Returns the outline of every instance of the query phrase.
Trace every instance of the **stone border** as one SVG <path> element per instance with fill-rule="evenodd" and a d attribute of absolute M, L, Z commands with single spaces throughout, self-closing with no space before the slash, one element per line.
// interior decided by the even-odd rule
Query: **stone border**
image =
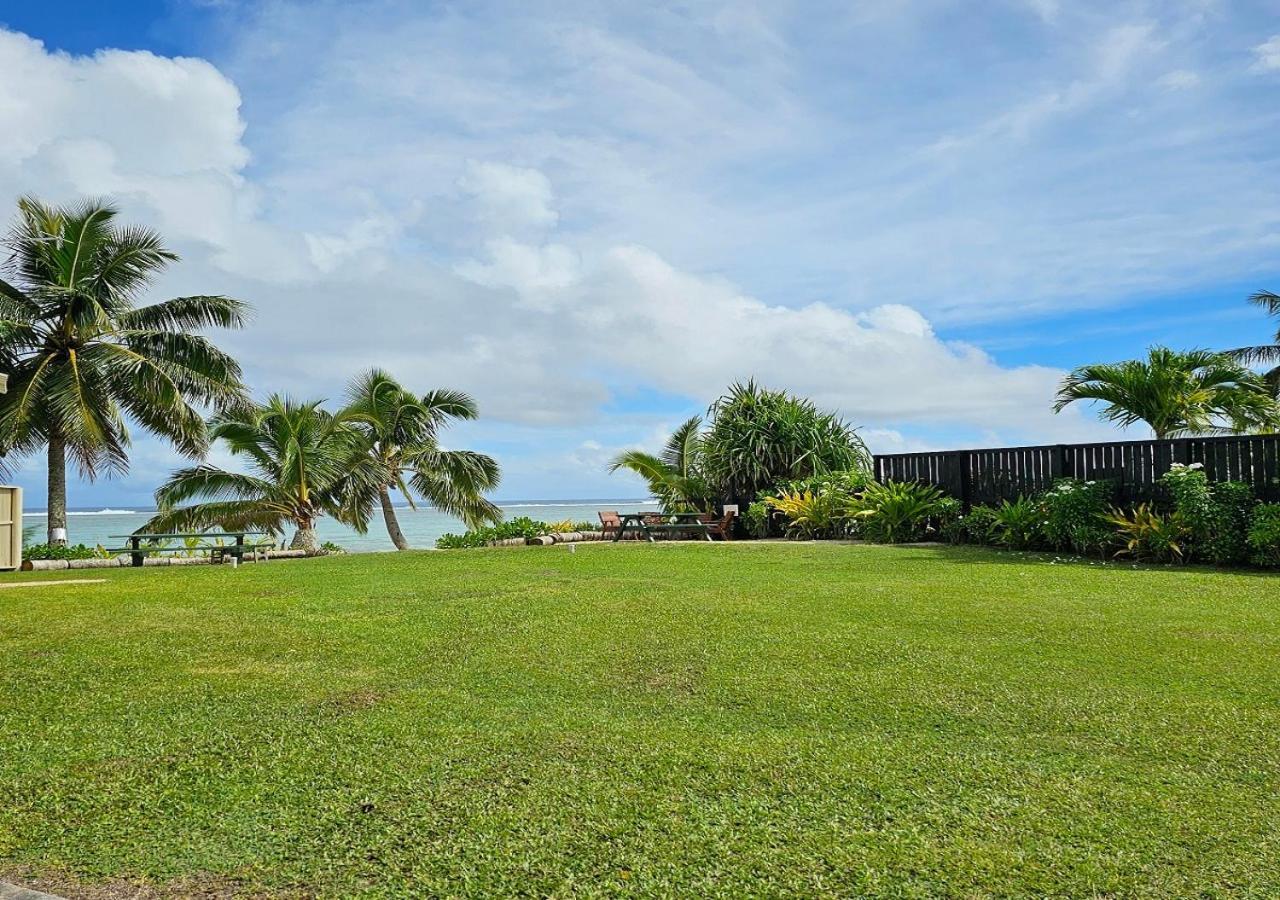
<path fill-rule="evenodd" d="M 0 881 L 0 900 L 65 900 L 58 896 L 19 886 L 8 882 Z"/>

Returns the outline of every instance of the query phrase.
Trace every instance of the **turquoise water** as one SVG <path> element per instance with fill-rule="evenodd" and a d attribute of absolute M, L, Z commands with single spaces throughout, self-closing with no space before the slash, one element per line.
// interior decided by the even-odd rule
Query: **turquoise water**
<path fill-rule="evenodd" d="M 68 537 L 71 544 L 122 546 L 117 536 L 125 535 L 141 527 L 154 512 L 143 509 L 81 509 L 68 512 Z M 508 519 L 520 516 L 550 522 L 571 520 L 597 522 L 599 510 L 637 511 L 658 509 L 651 500 L 617 499 L 552 502 L 515 502 L 499 504 Z M 466 529 L 459 520 L 427 507 L 422 507 L 415 511 L 407 508 L 397 509 L 397 516 L 408 541 L 415 549 L 432 548 L 437 537 L 447 532 L 461 532 Z M 388 551 L 393 549 L 379 510 L 371 521 L 369 532 L 363 536 L 325 517 L 318 522 L 317 531 L 321 541 L 331 541 L 352 552 Z M 24 513 L 24 528 L 31 529 L 31 543 L 43 543 L 46 533 L 46 517 L 44 512 Z M 293 536 L 289 531 L 286 541 Z"/>

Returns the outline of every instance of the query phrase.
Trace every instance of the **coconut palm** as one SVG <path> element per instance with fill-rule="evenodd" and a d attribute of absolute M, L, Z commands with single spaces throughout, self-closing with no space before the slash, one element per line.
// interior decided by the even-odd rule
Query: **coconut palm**
<path fill-rule="evenodd" d="M 1272 343 L 1238 348 L 1226 352 L 1230 357 L 1247 366 L 1271 366 L 1264 376 L 1271 388 L 1273 394 L 1280 395 L 1280 338 L 1280 329 L 1278 329 Z M 1264 290 L 1255 293 L 1247 299 L 1253 303 L 1264 308 L 1270 317 L 1280 317 L 1280 295 Z"/>
<path fill-rule="evenodd" d="M 1194 435 L 1270 431 L 1280 423 L 1280 411 L 1263 377 L 1222 353 L 1200 349 L 1182 352 L 1163 347 L 1152 347 L 1147 358 L 1111 364 L 1097 364 L 1078 368 L 1062 381 L 1054 406 L 1055 413 L 1082 399 L 1102 402 L 1101 418 L 1127 427 L 1142 421 L 1151 427 L 1157 439 Z"/>
<path fill-rule="evenodd" d="M 241 301 L 222 296 L 187 296 L 139 307 L 138 298 L 156 275 L 177 258 L 152 230 L 117 224 L 118 210 L 100 200 L 60 209 L 28 197 L 20 200 L 0 281 L 0 369 L 9 374 L 8 392 L 0 396 L 0 450 L 19 457 L 48 448 L 48 541 L 66 543 L 66 462 L 69 455 L 89 480 L 101 473 L 122 473 L 128 469 L 129 419 L 172 443 L 182 454 L 199 457 L 207 446 L 206 426 L 198 405 L 224 410 L 243 400 L 241 373 L 236 362 L 195 331 L 208 326 L 235 328 L 244 325 L 247 308 Z"/>
<path fill-rule="evenodd" d="M 657 498 L 665 512 L 710 511 L 715 498 L 699 470 L 701 416 L 694 416 L 682 423 L 671 436 L 659 456 L 638 450 L 627 451 L 616 456 L 610 465 L 610 472 L 626 469 L 639 475 L 645 480 L 651 496 Z"/>
<path fill-rule="evenodd" d="M 459 517 L 470 528 L 502 520 L 502 511 L 482 495 L 498 485 L 500 478 L 498 463 L 487 455 L 465 450 L 444 450 L 438 444 L 438 431 L 451 420 L 474 420 L 478 414 L 475 402 L 465 393 L 442 389 L 418 396 L 406 390 L 388 374 L 375 368 L 359 376 L 351 385 L 346 413 L 363 435 L 368 460 L 377 476 L 366 484 L 373 485 L 389 536 L 398 550 L 409 549 L 392 504 L 392 491 L 398 491 L 414 509 L 416 496 L 423 498 L 439 510 Z"/>
<path fill-rule="evenodd" d="M 319 549 L 314 524 L 326 514 L 364 534 L 371 516 L 376 474 L 368 464 L 364 438 L 351 417 L 344 413 L 332 414 L 321 408 L 321 401 L 299 402 L 274 394 L 262 406 L 242 407 L 212 419 L 209 428 L 210 439 L 223 442 L 229 453 L 246 461 L 248 472 L 230 471 L 208 463 L 178 470 L 155 493 L 158 513 L 143 527 L 144 531 L 195 531 L 217 526 L 227 530 L 258 530 L 281 535 L 289 525 L 297 530 L 290 546 L 313 553 Z"/>

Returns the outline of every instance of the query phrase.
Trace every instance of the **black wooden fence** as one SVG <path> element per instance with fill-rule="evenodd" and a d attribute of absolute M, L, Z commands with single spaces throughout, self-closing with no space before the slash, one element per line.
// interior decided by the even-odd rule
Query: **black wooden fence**
<path fill-rule="evenodd" d="M 1176 463 L 1201 463 L 1210 481 L 1240 481 L 1251 485 L 1259 499 L 1280 502 L 1280 435 L 1191 438 L 877 455 L 875 461 L 876 480 L 917 481 L 931 484 L 962 500 L 966 506 L 993 503 L 1046 491 L 1059 478 L 1113 481 L 1117 487 L 1116 500 L 1127 504 L 1164 499 L 1157 480 Z"/>

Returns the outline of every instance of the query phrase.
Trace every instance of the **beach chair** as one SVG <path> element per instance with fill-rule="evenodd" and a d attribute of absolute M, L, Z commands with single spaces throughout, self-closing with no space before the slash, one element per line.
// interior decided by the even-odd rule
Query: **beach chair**
<path fill-rule="evenodd" d="M 710 513 L 700 516 L 699 520 L 708 526 L 707 532 L 711 537 L 726 541 L 732 540 L 733 523 L 736 513 L 730 511 L 719 517 Z"/>
<path fill-rule="evenodd" d="M 600 520 L 602 533 L 605 540 L 612 540 L 617 534 L 621 527 L 621 519 L 618 511 L 610 510 L 597 512 Z"/>

